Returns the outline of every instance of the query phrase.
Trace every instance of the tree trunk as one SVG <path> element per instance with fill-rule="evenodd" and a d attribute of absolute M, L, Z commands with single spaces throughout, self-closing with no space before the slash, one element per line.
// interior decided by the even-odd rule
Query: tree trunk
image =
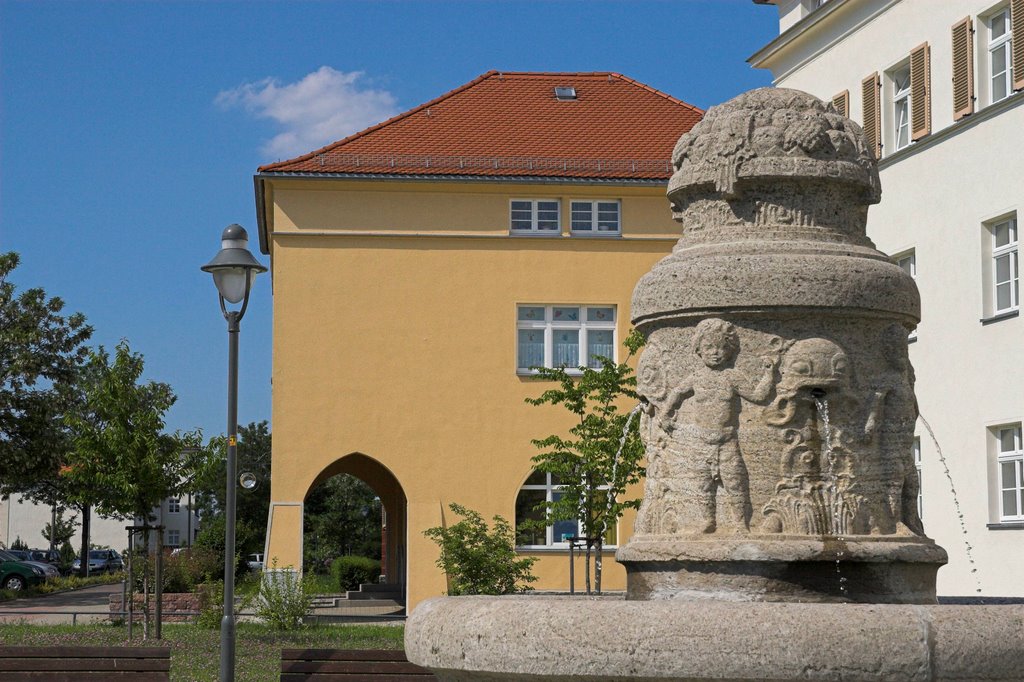
<path fill-rule="evenodd" d="M 82 515 L 82 533 L 80 563 L 79 576 L 85 578 L 89 576 L 89 550 L 90 528 L 90 518 L 91 510 L 88 504 L 84 504 L 81 509 Z"/>
<path fill-rule="evenodd" d="M 589 538 L 585 538 L 586 549 L 585 552 L 585 584 L 586 594 L 589 595 L 592 593 L 591 584 L 590 556 L 591 554 L 591 543 Z"/>
<path fill-rule="evenodd" d="M 595 592 L 600 595 L 602 590 L 602 563 L 603 559 L 602 555 L 603 545 L 603 535 L 598 536 L 595 546 L 595 566 L 594 570 L 595 576 Z"/>

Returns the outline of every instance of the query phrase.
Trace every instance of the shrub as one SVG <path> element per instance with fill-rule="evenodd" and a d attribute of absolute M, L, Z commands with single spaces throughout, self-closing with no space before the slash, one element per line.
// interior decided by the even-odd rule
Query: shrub
<path fill-rule="evenodd" d="M 341 591 L 358 590 L 361 583 L 372 583 L 377 582 L 380 572 L 380 562 L 375 560 L 360 556 L 343 556 L 334 560 L 331 565 L 331 573 L 334 583 Z"/>
<path fill-rule="evenodd" d="M 278 569 L 276 557 L 272 562 L 270 571 L 264 572 L 261 586 L 253 604 L 256 615 L 265 623 L 276 630 L 290 630 L 302 627 L 304 618 L 308 615 L 311 609 L 312 599 L 304 583 L 290 567 Z"/>
<path fill-rule="evenodd" d="M 198 626 L 208 629 L 219 629 L 223 613 L 223 593 L 224 585 L 222 580 L 208 582 L 197 586 L 196 591 L 199 597 L 199 614 L 196 620 Z"/>
<path fill-rule="evenodd" d="M 536 558 L 518 558 L 515 549 L 515 536 L 510 524 L 501 516 L 493 516 L 494 529 L 490 532 L 486 523 L 480 514 L 455 503 L 451 503 L 449 509 L 464 519 L 448 527 L 442 526 L 427 529 L 423 534 L 436 542 L 442 551 L 436 563 L 448 576 L 450 596 L 476 594 L 495 595 L 516 593 L 531 590 L 530 583 L 536 580 L 531 570 Z"/>

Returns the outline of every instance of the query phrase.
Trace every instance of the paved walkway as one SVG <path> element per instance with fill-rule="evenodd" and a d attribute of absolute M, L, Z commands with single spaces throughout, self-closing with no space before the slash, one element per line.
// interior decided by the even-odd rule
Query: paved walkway
<path fill-rule="evenodd" d="M 122 583 L 100 585 L 73 591 L 0 602 L 0 623 L 22 622 L 44 624 L 64 624 L 92 622 L 108 619 L 109 613 L 109 594 L 122 593 Z"/>

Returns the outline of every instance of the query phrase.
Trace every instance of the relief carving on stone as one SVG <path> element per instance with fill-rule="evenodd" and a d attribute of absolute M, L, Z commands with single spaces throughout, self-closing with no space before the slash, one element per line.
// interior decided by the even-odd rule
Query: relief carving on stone
<path fill-rule="evenodd" d="M 656 480 L 647 493 L 653 500 L 638 522 L 638 527 L 651 522 L 652 509 L 658 509 L 659 527 L 656 532 L 667 533 L 681 532 L 712 533 L 716 531 L 719 506 L 725 514 L 732 532 L 748 532 L 750 513 L 749 481 L 738 439 L 740 398 L 755 403 L 765 402 L 771 394 L 777 360 L 773 357 L 761 358 L 762 375 L 753 380 L 734 366 L 741 347 L 735 325 L 721 319 L 709 318 L 699 323 L 693 332 L 692 351 L 700 361 L 692 364 L 692 370 L 670 390 L 663 377 L 650 368 L 651 362 L 642 363 L 640 388 L 648 403 L 643 428 L 651 458 L 648 480 Z M 663 443 L 656 457 L 650 445 Z M 688 405 L 685 416 L 680 414 L 684 404 Z"/>

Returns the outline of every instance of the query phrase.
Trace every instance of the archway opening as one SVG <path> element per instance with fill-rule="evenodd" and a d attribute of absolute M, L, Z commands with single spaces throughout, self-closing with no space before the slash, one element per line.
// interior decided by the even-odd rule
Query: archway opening
<path fill-rule="evenodd" d="M 406 590 L 405 542 L 407 505 L 405 494 L 396 477 L 378 461 L 360 453 L 352 453 L 337 460 L 320 472 L 307 491 L 303 507 L 303 565 L 306 572 L 329 574 L 332 562 L 340 556 L 362 556 L 380 562 L 380 571 L 366 582 L 378 582 L 377 591 L 390 593 L 404 605 Z"/>

